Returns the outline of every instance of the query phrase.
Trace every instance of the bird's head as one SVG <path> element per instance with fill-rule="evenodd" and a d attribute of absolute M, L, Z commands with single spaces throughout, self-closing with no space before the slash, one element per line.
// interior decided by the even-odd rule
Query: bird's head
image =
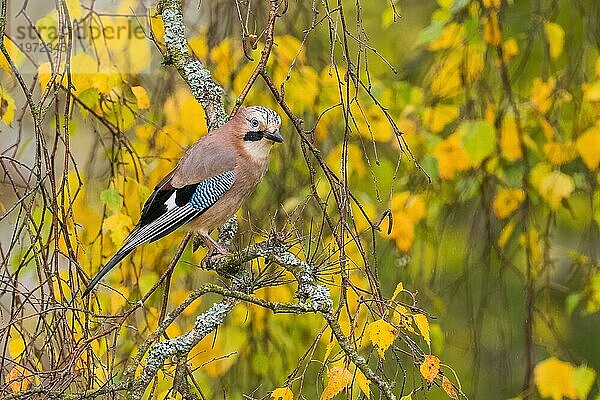
<path fill-rule="evenodd" d="M 236 116 L 242 129 L 240 133 L 244 148 L 252 157 L 259 158 L 263 158 L 267 156 L 272 146 L 275 142 L 283 142 L 283 137 L 279 131 L 281 124 L 281 118 L 276 112 L 268 108 L 260 106 L 241 107 Z"/>

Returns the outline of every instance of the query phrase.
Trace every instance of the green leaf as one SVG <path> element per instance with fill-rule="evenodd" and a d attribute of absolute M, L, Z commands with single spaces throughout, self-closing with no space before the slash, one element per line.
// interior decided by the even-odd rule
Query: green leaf
<path fill-rule="evenodd" d="M 582 299 L 582 294 L 580 293 L 570 293 L 566 298 L 565 302 L 567 314 L 569 316 L 571 316 L 573 312 Z"/>
<path fill-rule="evenodd" d="M 430 155 L 425 155 L 419 162 L 420 165 L 434 182 L 439 178 L 439 169 L 438 162 L 436 158 Z"/>
<path fill-rule="evenodd" d="M 80 110 L 81 113 L 84 118 L 88 115 L 88 109 L 94 109 L 98 105 L 100 97 L 99 98 L 99 93 L 98 89 L 94 88 L 90 88 L 85 90 L 81 93 L 77 95 L 77 100 L 81 101 Z"/>
<path fill-rule="evenodd" d="M 434 40 L 438 38 L 442 33 L 444 26 L 444 22 L 440 21 L 433 21 L 429 26 L 425 28 L 420 31 L 418 36 L 416 45 L 418 46 L 429 43 Z"/>
<path fill-rule="evenodd" d="M 128 107 L 122 105 L 118 103 L 114 103 L 105 113 L 107 120 L 118 127 L 120 131 L 125 131 L 131 128 L 135 124 L 136 117 L 132 110 Z"/>
<path fill-rule="evenodd" d="M 122 203 L 122 199 L 118 191 L 114 188 L 110 188 L 101 192 L 100 197 L 102 201 L 106 206 L 113 214 L 118 212 L 120 210 Z"/>
<path fill-rule="evenodd" d="M 493 153 L 495 149 L 495 131 L 492 124 L 483 120 L 463 122 L 458 129 L 464 147 L 471 160 L 475 165 L 479 165 L 482 161 Z"/>
<path fill-rule="evenodd" d="M 390 7 L 389 6 L 382 14 L 382 20 L 381 25 L 383 29 L 387 28 L 395 22 L 395 16 L 394 9 Z"/>
<path fill-rule="evenodd" d="M 154 272 L 150 271 L 148 272 L 144 272 L 139 278 L 138 283 L 141 294 L 144 295 L 150 290 L 159 278 L 157 274 Z"/>
<path fill-rule="evenodd" d="M 574 369 L 572 374 L 574 386 L 579 399 L 586 399 L 594 382 L 596 376 L 596 372 L 592 369 L 585 365 L 581 365 Z"/>
<path fill-rule="evenodd" d="M 593 200 L 592 198 L 593 206 L 593 218 L 598 225 L 600 225 L 600 190 L 596 190 L 593 195 Z"/>
<path fill-rule="evenodd" d="M 58 39 L 58 15 L 56 9 L 45 16 L 37 20 L 35 24 L 37 30 L 40 34 L 45 43 L 51 43 Z"/>

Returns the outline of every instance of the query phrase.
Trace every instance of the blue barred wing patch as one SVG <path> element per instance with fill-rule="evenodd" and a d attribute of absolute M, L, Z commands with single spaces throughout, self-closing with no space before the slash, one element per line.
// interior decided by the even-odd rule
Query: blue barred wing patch
<path fill-rule="evenodd" d="M 210 207 L 220 199 L 232 186 L 235 179 L 235 175 L 233 171 L 227 171 L 214 176 L 199 183 L 189 201 L 189 204 L 195 209 L 199 211 L 203 211 Z"/>

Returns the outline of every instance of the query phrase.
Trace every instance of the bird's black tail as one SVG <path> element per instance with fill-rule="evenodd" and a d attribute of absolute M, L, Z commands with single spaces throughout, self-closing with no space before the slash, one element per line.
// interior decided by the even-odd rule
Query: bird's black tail
<path fill-rule="evenodd" d="M 104 276 L 124 258 L 136 247 L 134 246 L 129 246 L 126 244 L 113 256 L 97 274 L 88 284 L 81 297 L 86 297 L 100 280 Z"/>

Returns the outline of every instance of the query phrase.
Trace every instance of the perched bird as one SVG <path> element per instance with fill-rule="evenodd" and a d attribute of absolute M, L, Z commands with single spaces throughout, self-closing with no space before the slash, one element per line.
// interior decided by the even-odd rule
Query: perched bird
<path fill-rule="evenodd" d="M 218 243 L 210 237 L 209 233 L 221 225 L 234 215 L 244 201 L 262 179 L 268 166 L 268 156 L 274 142 L 282 142 L 283 138 L 280 133 L 281 118 L 275 111 L 261 106 L 240 107 L 233 118 L 224 125 L 203 137 L 191 146 L 175 168 L 160 181 L 143 207 L 139 221 L 118 251 L 89 283 L 83 294 L 84 298 L 89 293 L 99 280 L 132 251 L 142 244 L 156 241 L 183 226 L 189 230 L 198 232 L 211 252 L 225 255 L 228 251 L 226 247 Z"/>

